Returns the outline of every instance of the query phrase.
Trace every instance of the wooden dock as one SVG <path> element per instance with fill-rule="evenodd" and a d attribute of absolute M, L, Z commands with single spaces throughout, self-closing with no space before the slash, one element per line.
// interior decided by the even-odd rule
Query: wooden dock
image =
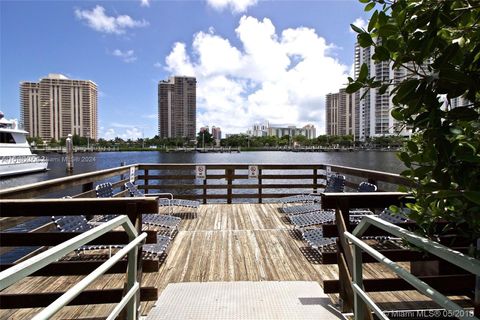
<path fill-rule="evenodd" d="M 258 281 L 317 281 L 322 287 L 324 280 L 338 279 L 338 268 L 336 264 L 325 265 L 320 263 L 318 254 L 308 248 L 279 211 L 279 204 L 208 204 L 200 207 L 196 216 L 190 213 L 174 212 L 184 219 L 169 251 L 157 273 L 145 273 L 142 280 L 142 285 L 158 287 L 159 295 L 169 283 L 192 282 Z M 405 309 L 415 309 L 435 306 L 424 296 L 414 291 L 371 293 L 371 297 L 384 309 L 390 310 Z M 63 291 L 74 285 L 82 277 L 76 276 L 65 276 L 52 283 L 48 277 L 30 277 L 6 289 L 4 293 L 17 293 Z M 74 318 L 79 319 L 103 318 L 113 309 L 114 304 L 93 306 L 67 307 L 57 314 L 56 319 Z M 104 275 L 88 289 L 101 289 L 122 288 L 124 280 L 122 275 Z M 22 309 L 18 310 L 0 310 L 0 319 L 24 319 L 32 317 L 40 309 Z M 364 278 L 372 278 L 395 277 L 385 268 L 374 264 L 364 263 Z M 154 301 L 141 304 L 141 314 L 146 316 L 153 306 Z M 332 304 L 339 308 L 338 295 L 329 295 Z M 408 265 L 402 264 L 408 269 Z"/>

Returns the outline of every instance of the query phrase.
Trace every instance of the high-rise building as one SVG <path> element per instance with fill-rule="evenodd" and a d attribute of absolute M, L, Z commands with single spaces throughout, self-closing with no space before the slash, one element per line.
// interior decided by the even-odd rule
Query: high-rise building
<path fill-rule="evenodd" d="M 159 124 L 158 131 L 160 138 L 185 138 L 194 139 L 196 135 L 196 77 L 174 76 L 165 81 L 160 81 L 158 85 L 158 122 Z"/>
<path fill-rule="evenodd" d="M 303 135 L 309 139 L 313 139 L 317 137 L 316 133 L 316 129 L 313 124 L 307 124 L 301 129 L 300 130 L 300 134 Z"/>
<path fill-rule="evenodd" d="M 400 125 L 391 115 L 393 105 L 390 94 L 390 87 L 385 93 L 380 94 L 378 89 L 371 89 L 365 92 L 366 89 L 361 88 L 356 97 L 364 97 L 361 99 L 355 99 L 359 116 L 358 127 L 358 136 L 360 140 L 364 140 L 370 137 L 399 134 L 405 136 L 410 135 L 410 131 Z M 363 62 L 368 66 L 368 76 L 386 82 L 391 81 L 396 84 L 410 74 L 405 68 L 393 69 L 393 62 L 384 61 L 380 62 L 375 62 L 372 58 L 374 51 L 374 47 L 361 48 L 357 43 L 355 48 L 354 71 L 357 79 Z"/>
<path fill-rule="evenodd" d="M 213 139 L 217 140 L 221 140 L 222 132 L 221 133 L 221 128 L 219 127 L 212 126 L 212 132 L 211 132 Z"/>
<path fill-rule="evenodd" d="M 331 93 L 326 95 L 325 109 L 326 111 L 326 134 L 340 136 L 349 135 L 356 136 L 356 118 L 358 115 L 358 109 L 355 109 L 355 94 L 349 94 L 345 92 L 345 89 L 340 89 L 338 93 Z"/>
<path fill-rule="evenodd" d="M 262 124 L 258 123 L 254 124 L 252 129 L 248 129 L 246 133 L 248 136 L 259 137 L 271 136 L 282 137 L 287 135 L 291 137 L 299 135 L 302 135 L 310 139 L 316 138 L 316 129 L 313 124 L 308 124 L 301 128 L 297 128 L 297 127 L 293 125 L 289 126 L 279 126 L 271 125 L 267 120 Z"/>
<path fill-rule="evenodd" d="M 58 140 L 66 137 L 70 134 L 93 139 L 97 139 L 98 132 L 97 93 L 97 86 L 93 81 L 87 80 L 76 80 L 70 79 L 60 74 L 49 74 L 48 76 L 39 80 L 39 82 L 20 82 L 20 105 L 21 120 L 24 127 L 29 133 L 29 137 L 39 137 L 45 140 L 53 139 Z"/>

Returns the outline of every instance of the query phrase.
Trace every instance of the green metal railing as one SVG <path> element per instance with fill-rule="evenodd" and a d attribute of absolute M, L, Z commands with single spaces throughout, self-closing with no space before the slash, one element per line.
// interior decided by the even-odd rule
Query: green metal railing
<path fill-rule="evenodd" d="M 354 292 L 354 309 L 355 319 L 364 319 L 365 315 L 365 304 L 369 306 L 380 319 L 389 319 L 368 295 L 363 288 L 362 261 L 362 251 L 364 251 L 398 275 L 423 294 L 429 297 L 442 307 L 449 311 L 449 314 L 461 319 L 479 319 L 473 315 L 473 311 L 466 310 L 461 307 L 436 290 L 407 271 L 368 245 L 360 239 L 369 226 L 374 226 L 402 239 L 467 271 L 479 277 L 480 275 L 480 261 L 444 246 L 438 243 L 422 237 L 412 232 L 383 220 L 377 217 L 370 216 L 364 218 L 358 226 L 354 229 L 352 233 L 346 232 L 344 234 L 353 244 L 353 281 L 352 285 Z"/>
<path fill-rule="evenodd" d="M 137 296 L 139 293 L 139 284 L 136 279 L 137 273 L 137 252 L 136 248 L 144 242 L 147 236 L 146 232 L 139 235 L 127 216 L 123 215 L 102 224 L 75 237 L 42 253 L 16 265 L 0 273 L 0 291 L 8 287 L 51 263 L 52 263 L 106 233 L 118 227 L 122 226 L 128 235 L 129 243 L 120 250 L 108 260 L 75 285 L 38 314 L 32 319 L 48 319 L 65 306 L 77 296 L 89 285 L 113 266 L 126 255 L 128 254 L 127 280 L 127 288 L 128 292 L 114 309 L 107 319 L 115 319 L 123 309 L 127 305 L 127 319 L 132 320 L 137 319 Z"/>

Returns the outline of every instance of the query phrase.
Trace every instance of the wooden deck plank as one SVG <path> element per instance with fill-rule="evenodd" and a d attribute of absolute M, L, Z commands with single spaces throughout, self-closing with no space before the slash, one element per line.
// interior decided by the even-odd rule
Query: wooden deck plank
<path fill-rule="evenodd" d="M 157 273 L 148 273 L 143 275 L 142 286 L 157 286 L 160 294 L 169 283 L 219 281 L 318 281 L 321 286 L 324 279 L 338 279 L 338 269 L 337 265 L 323 265 L 309 259 L 307 246 L 304 242 L 295 237 L 292 227 L 287 223 L 278 209 L 278 204 L 210 204 L 200 206 L 195 219 L 190 209 L 176 209 L 174 214 L 185 217 L 162 265 Z M 10 292 L 23 292 L 62 291 L 76 283 L 82 277 L 70 276 L 61 278 L 53 282 L 48 277 L 31 277 L 7 289 Z M 415 292 L 399 292 L 372 293 L 372 298 L 388 309 L 410 308 L 432 306 L 431 303 L 420 304 L 417 302 L 428 302 L 427 298 Z M 64 308 L 56 318 L 68 317 L 73 318 L 103 317 L 112 309 L 113 305 L 70 307 Z M 124 279 L 122 275 L 104 275 L 88 289 L 111 288 L 122 288 Z M 364 278 L 394 277 L 387 269 L 376 264 L 364 264 Z M 22 310 L 0 310 L 0 318 L 24 319 L 32 316 L 38 309 L 26 309 Z M 145 316 L 153 305 L 153 301 L 141 304 L 141 311 Z M 338 301 L 338 295 L 329 295 L 334 302 Z M 403 267 L 409 268 L 404 262 Z M 167 212 L 166 208 L 160 210 Z"/>

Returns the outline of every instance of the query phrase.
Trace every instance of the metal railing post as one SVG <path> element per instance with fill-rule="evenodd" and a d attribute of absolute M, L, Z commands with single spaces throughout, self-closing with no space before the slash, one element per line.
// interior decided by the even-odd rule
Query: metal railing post
<path fill-rule="evenodd" d="M 354 265 L 352 277 L 353 279 L 353 283 L 363 289 L 362 260 L 362 252 L 357 246 L 353 246 L 353 267 Z M 356 292 L 354 289 L 354 312 L 355 320 L 363 320 L 365 316 L 365 306 L 363 301 Z"/>
<path fill-rule="evenodd" d="M 129 292 L 137 283 L 138 285 L 137 278 L 137 266 L 138 250 L 134 249 L 128 253 L 127 276 L 127 292 Z M 131 298 L 127 305 L 127 320 L 137 320 L 137 301 L 140 295 L 137 293 Z M 132 235 L 129 235 L 129 242 L 133 241 L 136 237 Z"/>

